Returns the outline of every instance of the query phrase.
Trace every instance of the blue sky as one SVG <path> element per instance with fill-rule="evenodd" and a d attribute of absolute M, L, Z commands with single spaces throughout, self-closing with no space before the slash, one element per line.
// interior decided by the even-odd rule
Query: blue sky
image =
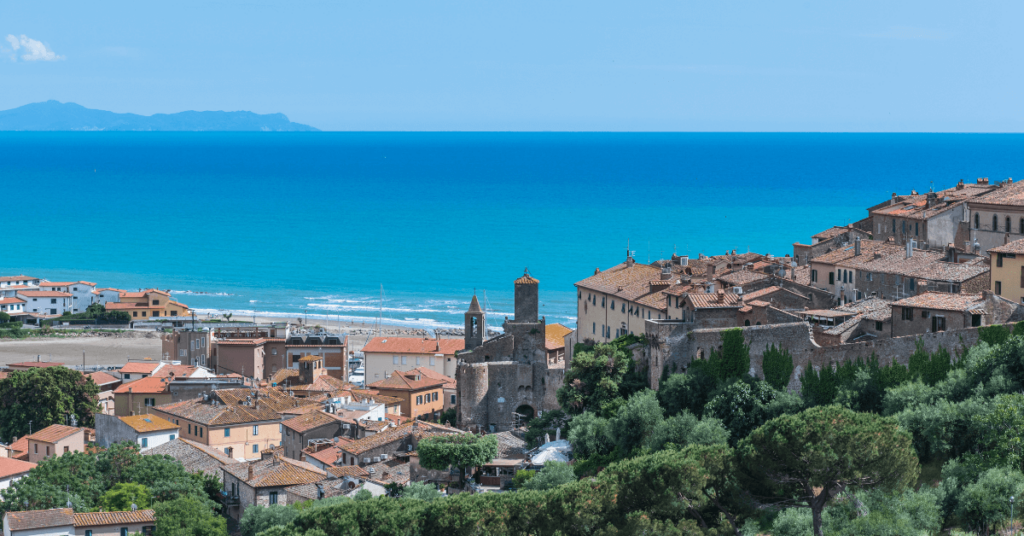
<path fill-rule="evenodd" d="M 5 2 L 0 4 L 0 110 L 49 99 L 75 102 L 91 108 L 146 114 L 187 110 L 250 110 L 261 113 L 283 112 L 295 121 L 331 130 L 814 131 L 1024 132 L 1024 78 L 1019 23 L 1024 17 L 1024 2 L 869 2 L 543 1 L 486 2 L 358 1 L 80 2 Z"/>

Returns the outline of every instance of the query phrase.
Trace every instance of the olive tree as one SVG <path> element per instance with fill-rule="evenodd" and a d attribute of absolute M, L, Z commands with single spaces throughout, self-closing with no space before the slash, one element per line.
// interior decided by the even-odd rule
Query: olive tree
<path fill-rule="evenodd" d="M 440 470 L 446 470 L 450 467 L 457 467 L 460 471 L 460 486 L 465 484 L 467 469 L 480 466 L 493 460 L 497 455 L 497 439 L 494 435 L 482 436 L 469 433 L 429 437 L 419 442 L 417 449 L 422 466 L 429 469 Z"/>

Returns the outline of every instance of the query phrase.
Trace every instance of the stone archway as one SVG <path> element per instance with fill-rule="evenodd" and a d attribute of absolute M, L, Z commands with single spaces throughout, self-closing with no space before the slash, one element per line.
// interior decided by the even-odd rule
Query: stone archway
<path fill-rule="evenodd" d="M 526 422 L 534 418 L 535 414 L 534 408 L 531 405 L 523 404 L 516 408 L 515 412 L 523 416 L 523 421 Z"/>

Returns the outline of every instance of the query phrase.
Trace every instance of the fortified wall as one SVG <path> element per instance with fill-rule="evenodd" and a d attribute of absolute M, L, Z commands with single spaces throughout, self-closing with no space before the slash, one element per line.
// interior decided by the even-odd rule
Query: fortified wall
<path fill-rule="evenodd" d="M 888 365 L 894 361 L 902 365 L 907 365 L 911 354 L 916 350 L 916 344 L 919 339 L 929 353 L 944 347 L 955 357 L 977 342 L 979 328 L 974 328 L 860 342 L 822 347 L 813 340 L 810 323 L 801 322 L 732 328 L 689 329 L 693 324 L 681 321 L 649 320 L 646 324 L 648 338 L 651 342 L 646 353 L 650 384 L 655 390 L 666 366 L 670 373 L 683 372 L 694 359 L 707 359 L 713 349 L 718 350 L 722 345 L 722 332 L 728 329 L 741 329 L 746 343 L 750 347 L 751 375 L 763 378 L 762 360 L 765 350 L 771 345 L 788 350 L 793 359 L 794 370 L 787 387 L 793 392 L 801 389 L 800 376 L 809 366 L 818 372 L 825 366 L 830 366 L 862 358 L 866 360 L 874 353 L 882 366 Z"/>

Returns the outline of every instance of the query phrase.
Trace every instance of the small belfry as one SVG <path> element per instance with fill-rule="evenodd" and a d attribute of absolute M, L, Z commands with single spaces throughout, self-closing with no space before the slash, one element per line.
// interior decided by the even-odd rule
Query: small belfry
<path fill-rule="evenodd" d="M 482 345 L 486 330 L 486 318 L 485 313 L 480 306 L 478 299 L 474 292 L 469 308 L 465 314 L 465 331 L 464 335 L 465 341 L 465 349 L 470 350 L 474 349 Z"/>

